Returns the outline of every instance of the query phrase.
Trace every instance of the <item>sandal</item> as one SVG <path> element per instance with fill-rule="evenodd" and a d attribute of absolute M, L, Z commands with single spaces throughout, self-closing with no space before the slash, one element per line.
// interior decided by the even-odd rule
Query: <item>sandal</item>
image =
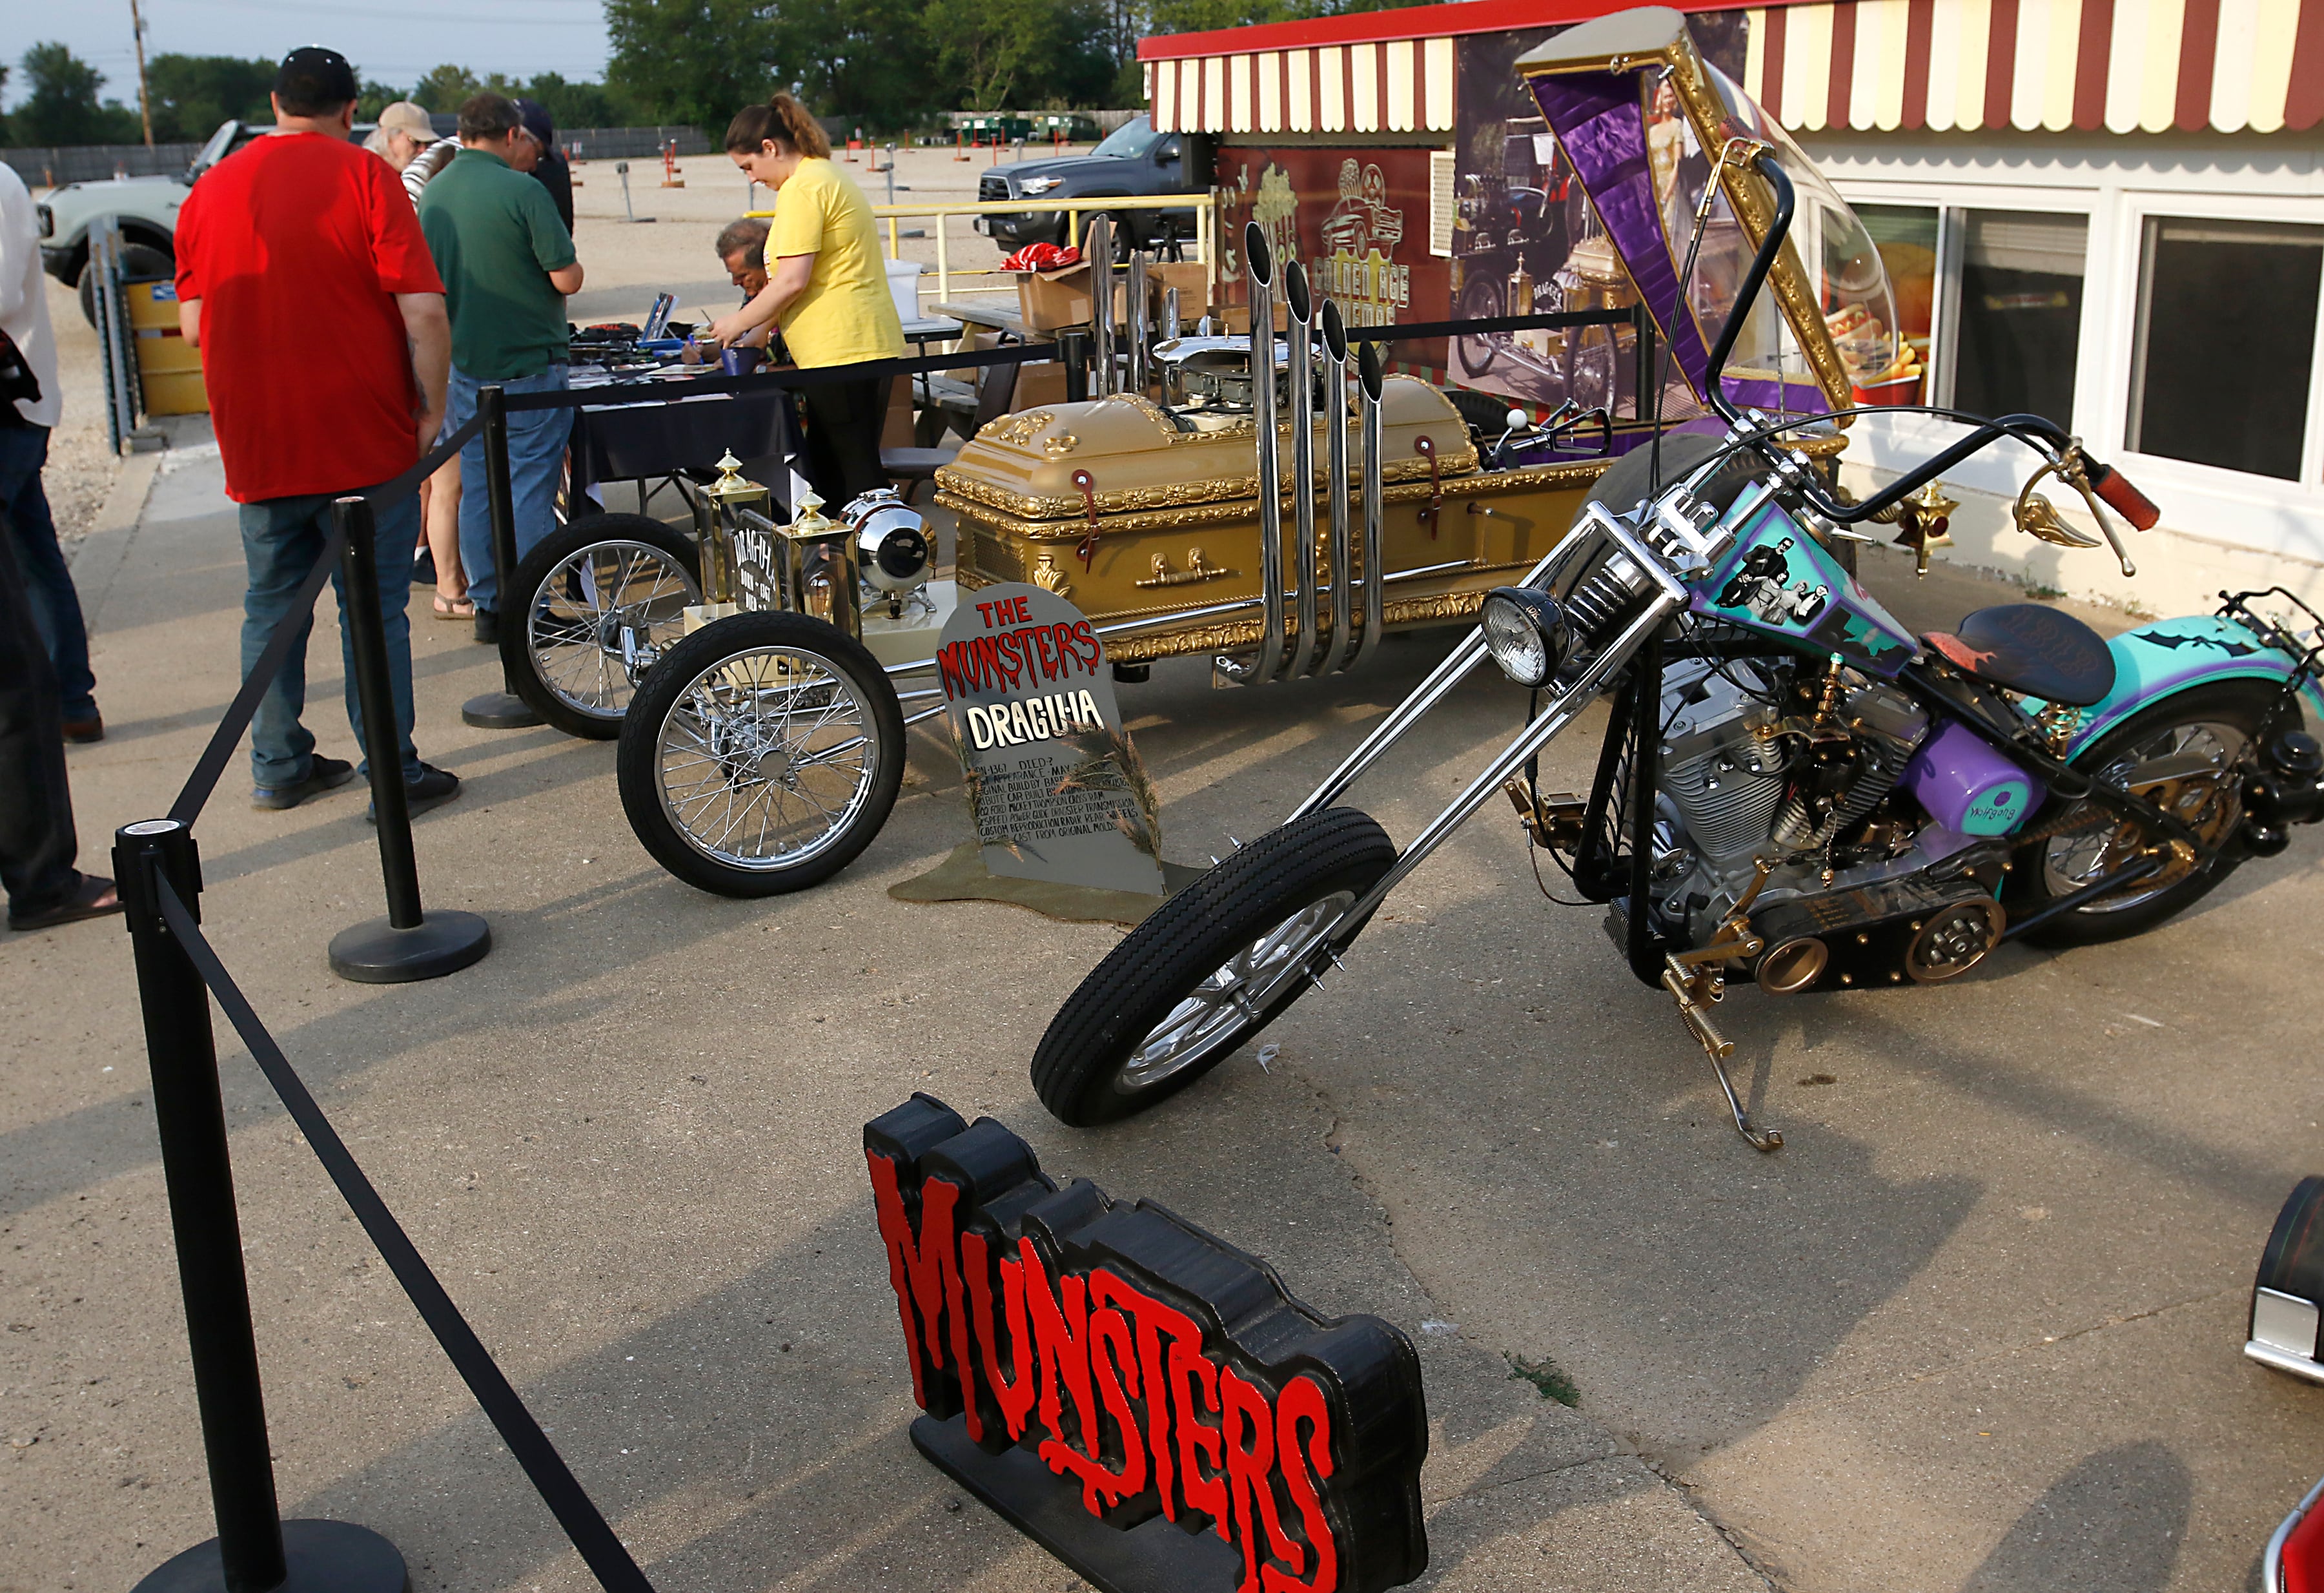
<path fill-rule="evenodd" d="M 473 621 L 476 611 L 474 602 L 466 597 L 447 599 L 439 592 L 433 599 L 433 610 L 436 619 L 448 621 Z"/>
<path fill-rule="evenodd" d="M 22 931 L 44 930 L 124 911 L 113 879 L 83 873 L 75 889 L 60 903 L 45 911 L 26 914 L 9 913 L 8 922 L 9 930 Z"/>

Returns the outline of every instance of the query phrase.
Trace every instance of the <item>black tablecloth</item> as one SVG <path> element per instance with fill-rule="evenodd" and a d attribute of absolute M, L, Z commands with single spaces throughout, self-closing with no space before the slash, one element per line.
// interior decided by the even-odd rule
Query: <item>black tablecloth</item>
<path fill-rule="evenodd" d="M 729 452 L 745 464 L 785 458 L 796 447 L 795 420 L 788 390 L 770 387 L 765 392 L 705 395 L 681 401 L 586 406 L 576 412 L 570 443 L 576 491 L 604 481 L 659 478 L 685 469 L 709 471 Z M 666 381 L 646 389 L 657 399 L 677 398 L 684 384 Z M 600 389 L 610 402 L 638 390 L 609 385 Z M 781 497 L 784 483 L 754 474 Z"/>

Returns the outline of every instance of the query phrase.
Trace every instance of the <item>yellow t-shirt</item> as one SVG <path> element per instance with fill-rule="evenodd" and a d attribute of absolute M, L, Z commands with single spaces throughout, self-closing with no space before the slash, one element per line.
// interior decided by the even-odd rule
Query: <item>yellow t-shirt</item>
<path fill-rule="evenodd" d="M 906 350 L 900 322 L 890 291 L 871 206 L 860 190 L 827 159 L 805 158 L 778 193 L 775 216 L 764 252 L 764 264 L 770 272 L 781 257 L 812 253 L 816 257 L 807 288 L 780 316 L 780 329 L 793 358 L 800 367 L 816 367 L 902 357 Z"/>

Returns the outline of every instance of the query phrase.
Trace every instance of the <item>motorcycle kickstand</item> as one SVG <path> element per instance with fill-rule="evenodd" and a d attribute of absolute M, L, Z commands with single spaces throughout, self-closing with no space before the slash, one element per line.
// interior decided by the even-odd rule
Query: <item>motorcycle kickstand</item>
<path fill-rule="evenodd" d="M 1723 995 L 1723 981 L 1713 968 L 1701 965 L 1686 967 L 1675 956 L 1667 959 L 1662 984 L 1677 1003 L 1680 1017 L 1704 1051 L 1729 1106 L 1738 1132 L 1755 1150 L 1766 1153 L 1781 1148 L 1784 1142 L 1780 1130 L 1755 1128 L 1728 1074 L 1724 1062 L 1735 1048 L 1711 1022 L 1704 1008 Z"/>

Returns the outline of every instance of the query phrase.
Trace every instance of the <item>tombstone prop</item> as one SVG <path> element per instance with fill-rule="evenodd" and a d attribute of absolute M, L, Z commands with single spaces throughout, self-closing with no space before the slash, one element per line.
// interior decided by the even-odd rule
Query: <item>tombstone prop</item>
<path fill-rule="evenodd" d="M 992 875 L 1155 895 L 1165 892 L 1155 797 L 1121 719 L 1102 644 L 1089 621 L 1064 597 L 1028 583 L 1002 583 L 966 591 L 943 633 L 936 661 L 985 868 Z"/>

